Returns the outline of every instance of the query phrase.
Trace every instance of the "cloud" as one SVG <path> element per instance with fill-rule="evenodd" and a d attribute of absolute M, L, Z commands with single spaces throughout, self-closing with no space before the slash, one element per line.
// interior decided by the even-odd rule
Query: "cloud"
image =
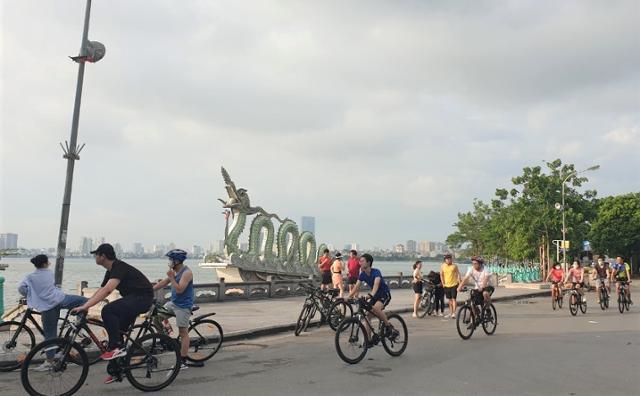
<path fill-rule="evenodd" d="M 640 46 L 637 2 L 509 2 L 505 3 L 361 2 L 194 2 L 154 1 L 93 2 L 90 38 L 106 43 L 107 55 L 99 63 L 87 65 L 80 121 L 79 141 L 88 143 L 76 168 L 69 239 L 103 234 L 124 244 L 174 241 L 185 246 L 222 237 L 223 224 L 215 198 L 225 195 L 219 169 L 224 164 L 238 184 L 250 190 L 252 202 L 295 219 L 302 215 L 316 215 L 320 239 L 340 245 L 346 241 L 383 246 L 407 239 L 444 240 L 458 212 L 469 209 L 475 197 L 487 200 L 524 167 L 557 158 L 578 165 L 602 164 L 589 186 L 604 195 L 640 189 L 635 169 L 640 168 L 640 158 L 632 153 L 639 138 Z M 65 168 L 57 143 L 69 138 L 77 66 L 66 57 L 77 52 L 84 9 L 76 2 L 24 1 L 3 3 L 2 46 L 1 182 L 0 229 L 19 233 L 25 246 L 52 246 L 55 242 Z M 625 162 L 614 160 L 622 152 Z"/>

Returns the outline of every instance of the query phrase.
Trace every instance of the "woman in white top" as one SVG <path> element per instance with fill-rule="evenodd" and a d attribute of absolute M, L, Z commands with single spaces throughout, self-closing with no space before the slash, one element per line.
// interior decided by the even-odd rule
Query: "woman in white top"
<path fill-rule="evenodd" d="M 413 266 L 413 277 L 412 284 L 415 295 L 413 313 L 412 317 L 418 317 L 417 313 L 417 309 L 423 292 L 423 283 L 421 270 L 422 266 L 422 261 L 416 261 Z"/>
<path fill-rule="evenodd" d="M 335 256 L 335 260 L 333 262 L 331 266 L 331 271 L 333 287 L 339 289 L 340 293 L 339 297 L 341 298 L 344 292 L 343 279 L 343 270 L 344 268 L 342 258 L 342 254 L 338 251 Z"/>

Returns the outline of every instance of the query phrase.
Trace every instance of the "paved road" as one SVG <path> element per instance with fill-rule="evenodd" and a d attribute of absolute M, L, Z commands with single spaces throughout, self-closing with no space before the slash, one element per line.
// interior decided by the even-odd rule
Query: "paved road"
<path fill-rule="evenodd" d="M 333 334 L 328 328 L 316 329 L 300 337 L 283 335 L 227 345 L 204 368 L 183 370 L 173 385 L 158 394 L 221 395 L 340 395 L 364 393 L 371 395 L 622 395 L 636 394 L 640 388 L 640 310 L 636 307 L 623 315 L 612 309 L 605 312 L 595 308 L 593 299 L 588 314 L 571 317 L 567 309 L 553 312 L 547 299 L 537 298 L 528 300 L 496 304 L 500 321 L 496 335 L 488 337 L 481 330 L 468 341 L 462 341 L 457 335 L 454 322 L 437 318 L 417 319 L 405 316 L 409 326 L 409 347 L 403 356 L 391 359 L 380 346 L 370 350 L 365 360 L 357 365 L 347 365 L 338 358 L 333 343 Z M 105 364 L 93 366 L 86 385 L 78 395 L 141 395 L 126 382 L 107 385 L 101 385 Z M 18 373 L 0 374 L 0 393 L 9 395 L 22 394 Z"/>

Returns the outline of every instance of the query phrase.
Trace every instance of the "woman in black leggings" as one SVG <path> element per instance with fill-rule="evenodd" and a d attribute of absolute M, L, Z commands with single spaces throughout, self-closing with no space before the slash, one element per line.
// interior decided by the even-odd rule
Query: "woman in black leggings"
<path fill-rule="evenodd" d="M 435 303 L 436 305 L 434 313 L 438 316 L 443 316 L 444 308 L 445 307 L 444 302 L 444 290 L 442 286 L 441 280 L 439 275 L 432 270 L 427 276 L 427 278 L 431 284 L 435 289 L 434 294 L 435 292 Z"/>

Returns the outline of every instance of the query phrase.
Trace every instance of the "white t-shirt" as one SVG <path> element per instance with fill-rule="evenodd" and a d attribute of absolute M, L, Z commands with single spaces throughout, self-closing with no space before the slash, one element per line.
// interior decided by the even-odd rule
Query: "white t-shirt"
<path fill-rule="evenodd" d="M 481 289 L 485 279 L 488 277 L 487 286 L 493 286 L 493 278 L 490 271 L 484 266 L 480 271 L 476 271 L 472 266 L 470 266 L 465 276 L 465 277 L 470 276 L 473 280 L 475 284 L 474 289 L 478 290 Z"/>

